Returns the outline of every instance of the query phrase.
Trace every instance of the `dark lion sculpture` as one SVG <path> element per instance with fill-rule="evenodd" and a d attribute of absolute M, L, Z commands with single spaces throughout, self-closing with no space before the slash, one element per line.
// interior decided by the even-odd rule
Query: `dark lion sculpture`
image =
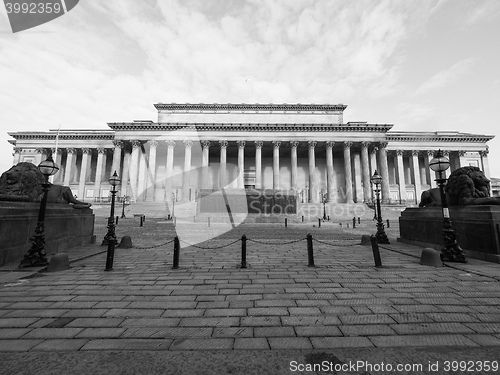
<path fill-rule="evenodd" d="M 43 193 L 41 185 L 45 180 L 44 176 L 34 164 L 26 162 L 21 162 L 4 172 L 0 177 L 0 200 L 9 201 L 40 201 Z M 79 201 L 75 199 L 70 188 L 65 186 L 51 184 L 50 188 L 47 195 L 47 203 L 73 204 L 75 208 L 86 208 L 91 206 L 91 204 Z"/>
<path fill-rule="evenodd" d="M 453 171 L 450 176 L 445 187 L 447 201 L 449 206 L 484 205 L 500 205 L 500 198 L 496 197 L 490 197 L 490 181 L 478 167 L 470 166 L 466 166 Z M 423 192 L 421 198 L 420 207 L 437 206 L 441 206 L 441 200 L 440 193 L 438 188 L 434 188 Z"/>

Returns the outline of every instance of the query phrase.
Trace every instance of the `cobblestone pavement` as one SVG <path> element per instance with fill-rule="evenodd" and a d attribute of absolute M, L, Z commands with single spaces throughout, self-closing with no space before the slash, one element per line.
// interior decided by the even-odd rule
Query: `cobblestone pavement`
<path fill-rule="evenodd" d="M 247 252 L 248 269 L 241 269 L 239 232 L 209 241 L 196 247 L 182 246 L 179 269 L 172 269 L 173 244 L 155 247 L 170 229 L 166 227 L 155 238 L 153 227 L 162 223 L 139 229 L 152 234 L 134 238 L 135 249 L 116 249 L 113 271 L 104 272 L 106 254 L 98 244 L 69 251 L 74 262 L 71 269 L 54 273 L 38 272 L 22 278 L 23 272 L 10 272 L 20 276 L 5 278 L 6 268 L 0 274 L 0 353 L 0 360 L 11 361 L 22 354 L 25 360 L 39 353 L 71 353 L 74 359 L 83 353 L 129 353 L 157 351 L 215 351 L 239 358 L 261 351 L 260 356 L 268 357 L 276 350 L 328 353 L 354 348 L 354 354 L 383 348 L 387 358 L 402 348 L 436 348 L 426 354 L 462 348 L 464 353 L 474 353 L 473 359 L 500 360 L 500 265 L 473 260 L 468 263 L 438 268 L 420 265 L 418 258 L 422 249 L 395 242 L 380 247 L 383 267 L 375 268 L 371 247 L 359 245 L 359 236 L 333 227 L 315 228 L 313 238 L 315 267 L 309 267 L 306 242 L 303 235 L 312 228 L 289 228 L 255 225 L 240 229 L 248 233 Z M 256 370 L 260 362 L 252 357 Z"/>

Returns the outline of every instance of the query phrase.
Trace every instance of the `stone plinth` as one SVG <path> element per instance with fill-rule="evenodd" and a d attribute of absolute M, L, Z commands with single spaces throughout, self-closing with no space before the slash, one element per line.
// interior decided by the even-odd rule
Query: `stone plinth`
<path fill-rule="evenodd" d="M 457 234 L 457 241 L 464 251 L 467 257 L 500 263 L 500 206 L 468 206 L 464 207 L 453 207 L 449 209 L 452 226 Z M 427 247 L 431 247 L 440 250 L 443 243 L 442 229 L 443 225 L 442 207 L 428 207 L 426 208 L 408 208 L 401 213 L 400 220 L 400 241 L 406 243 Z"/>
<path fill-rule="evenodd" d="M 88 208 L 80 209 L 74 209 L 72 205 L 58 204 L 47 204 L 45 220 L 45 250 L 48 255 L 62 252 L 72 247 L 86 245 L 94 242 L 96 238 L 93 234 L 94 224 L 94 215 L 92 209 Z M 0 201 L 0 208 L 0 261 L 0 265 L 20 261 L 31 246 L 30 238 L 34 235 L 40 206 L 40 202 L 20 202 Z"/>

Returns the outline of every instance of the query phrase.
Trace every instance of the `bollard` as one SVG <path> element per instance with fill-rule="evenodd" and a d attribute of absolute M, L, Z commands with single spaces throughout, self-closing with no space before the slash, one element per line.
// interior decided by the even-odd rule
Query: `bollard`
<path fill-rule="evenodd" d="M 321 219 L 318 219 L 318 228 L 321 228 Z"/>
<path fill-rule="evenodd" d="M 207 218 L 207 224 L 209 228 L 210 226 L 210 217 Z"/>
<path fill-rule="evenodd" d="M 346 227 L 349 228 L 349 223 L 348 224 L 347 222 Z"/>
<path fill-rule="evenodd" d="M 172 269 L 178 269 L 179 265 L 179 257 L 180 245 L 179 241 L 178 236 L 175 236 L 174 241 L 173 263 Z"/>
<path fill-rule="evenodd" d="M 301 217 L 302 222 L 304 222 L 304 216 Z"/>
<path fill-rule="evenodd" d="M 285 218 L 285 228 L 287 228 L 287 218 Z"/>
<path fill-rule="evenodd" d="M 307 242 L 308 260 L 308 266 L 311 267 L 315 267 L 314 262 L 313 247 L 312 236 L 309 232 L 306 237 L 307 238 Z"/>
<path fill-rule="evenodd" d="M 142 228 L 143 224 L 143 215 L 141 215 L 140 218 L 140 225 Z"/>
<path fill-rule="evenodd" d="M 146 217 L 143 213 L 142 217 L 143 215 L 143 222 L 145 222 Z"/>
<path fill-rule="evenodd" d="M 246 235 L 243 234 L 241 240 L 242 244 L 241 251 L 241 268 L 247 268 L 246 255 L 246 239 L 247 241 Z"/>
<path fill-rule="evenodd" d="M 354 216 L 352 222 L 353 220 L 353 228 L 356 228 L 356 219 Z"/>
<path fill-rule="evenodd" d="M 376 236 L 372 235 L 370 238 L 375 264 L 376 267 L 382 267 L 382 264 L 379 250 L 378 241 Z"/>
<path fill-rule="evenodd" d="M 342 229 L 342 223 L 339 223 L 339 225 Z"/>
<path fill-rule="evenodd" d="M 115 223 L 117 226 L 119 219 L 119 218 L 117 215 L 115 219 Z"/>
<path fill-rule="evenodd" d="M 387 224 L 387 228 L 390 228 L 390 224 L 389 219 L 386 220 Z"/>
<path fill-rule="evenodd" d="M 171 220 L 171 215 L 169 214 L 168 213 L 167 220 Z"/>
<path fill-rule="evenodd" d="M 360 217 L 358 217 L 358 224 L 360 224 Z"/>
<path fill-rule="evenodd" d="M 329 222 L 330 220 L 330 216 L 328 214 L 327 219 Z"/>

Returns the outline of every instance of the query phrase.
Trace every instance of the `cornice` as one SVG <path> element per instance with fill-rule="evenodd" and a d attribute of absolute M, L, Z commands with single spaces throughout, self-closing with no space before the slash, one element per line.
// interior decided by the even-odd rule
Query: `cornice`
<path fill-rule="evenodd" d="M 169 131 L 185 129 L 187 131 L 221 131 L 234 132 L 241 131 L 274 132 L 278 131 L 289 132 L 291 131 L 296 132 L 374 132 L 385 133 L 394 126 L 391 124 L 369 124 L 365 123 L 345 124 L 328 124 L 306 123 L 292 123 L 288 124 L 278 123 L 237 123 L 169 123 L 134 122 L 130 123 L 108 123 L 108 126 L 115 131 L 138 131 L 142 130 L 165 131 Z"/>
<path fill-rule="evenodd" d="M 207 112 L 218 112 L 223 111 L 230 112 L 234 111 L 239 112 L 245 112 L 249 111 L 254 112 L 338 112 L 343 112 L 347 107 L 347 105 L 341 104 L 257 104 L 209 104 L 201 103 L 195 104 L 185 103 L 181 104 L 175 103 L 158 103 L 154 105 L 157 110 L 192 112 L 206 111 Z"/>
<path fill-rule="evenodd" d="M 393 133 L 389 131 L 386 135 L 387 141 L 392 142 L 421 142 L 425 141 L 432 142 L 468 142 L 483 143 L 489 141 L 496 136 L 490 135 L 486 135 L 463 133 L 444 134 L 434 133 L 416 133 L 410 132 L 406 133 L 402 132 Z"/>
<path fill-rule="evenodd" d="M 66 131 L 60 133 L 58 139 L 61 140 L 114 140 L 114 131 L 89 131 L 82 130 L 80 131 L 74 131 L 70 133 Z M 9 132 L 8 135 L 18 140 L 56 140 L 57 133 L 51 132 Z"/>

